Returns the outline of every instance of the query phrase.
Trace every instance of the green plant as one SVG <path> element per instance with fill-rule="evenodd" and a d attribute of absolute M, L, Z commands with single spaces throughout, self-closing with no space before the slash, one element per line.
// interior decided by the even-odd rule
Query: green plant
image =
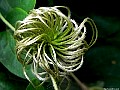
<path fill-rule="evenodd" d="M 93 21 L 89 18 L 84 19 L 82 23 L 81 23 L 79 27 L 76 22 L 70 18 L 70 12 L 68 8 L 66 7 L 61 7 L 67 9 L 68 13 L 68 16 L 66 16 L 57 8 L 62 8 L 58 6 L 55 7 L 40 7 L 39 9 L 35 9 L 31 11 L 29 15 L 22 21 L 17 22 L 16 27 L 15 33 L 14 34 L 17 41 L 16 45 L 18 60 L 23 64 L 23 68 L 25 75 L 28 79 L 30 81 L 31 81 L 27 75 L 24 69 L 28 66 L 26 65 L 32 64 L 32 71 L 39 80 L 44 81 L 48 80 L 50 77 L 53 82 L 53 85 L 55 89 L 56 90 L 58 90 L 57 85 L 57 81 L 61 84 L 64 78 L 68 79 L 67 75 L 79 69 L 83 63 L 83 56 L 87 49 L 91 47 L 95 42 L 97 38 L 97 32 L 96 27 Z M 85 24 L 86 22 L 90 23 L 91 26 L 93 31 L 93 36 L 91 41 L 89 45 L 85 40 L 86 30 Z"/>
<path fill-rule="evenodd" d="M 43 82 L 39 83 L 41 85 L 45 82 L 50 79 L 52 80 L 54 89 L 56 90 L 60 89 L 61 86 L 64 80 L 64 79 L 68 80 L 68 85 L 65 90 L 67 90 L 69 85 L 69 80 L 68 76 L 70 75 L 74 78 L 76 78 L 74 74 L 72 72 L 76 71 L 80 68 L 83 63 L 83 56 L 88 49 L 96 42 L 97 36 L 97 30 L 95 25 L 92 19 L 88 18 L 85 18 L 82 23 L 78 26 L 79 25 L 75 22 L 76 21 L 71 19 L 70 12 L 69 8 L 62 6 L 57 6 L 53 7 L 40 7 L 39 9 L 35 9 L 31 10 L 29 14 L 28 14 L 20 9 L 22 8 L 17 8 L 13 9 L 7 17 L 9 18 L 8 21 L 4 18 L 0 12 L 0 16 L 2 20 L 14 33 L 14 38 L 16 42 L 12 44 L 15 45 L 16 49 L 15 48 L 18 60 L 23 65 L 19 67 L 23 67 L 23 72 L 26 78 L 30 81 L 32 85 L 36 88 L 40 85 L 36 86 L 35 85 L 30 75 L 33 73 L 37 78 L 38 79 Z M 85 39 L 87 30 L 86 31 L 86 27 L 85 23 L 89 23 L 92 29 L 93 33 L 92 40 L 88 44 Z M 11 14 L 12 12 L 12 14 L 16 12 L 16 10 L 20 11 L 25 14 L 23 15 L 24 19 L 21 21 L 14 20 L 10 18 Z M 68 15 L 67 16 L 61 12 L 58 8 L 64 8 L 68 11 Z M 16 26 L 15 24 L 15 29 L 13 26 L 16 21 L 17 21 Z M 8 22 L 10 19 L 11 24 Z M 29 70 L 28 74 L 27 70 Z"/>

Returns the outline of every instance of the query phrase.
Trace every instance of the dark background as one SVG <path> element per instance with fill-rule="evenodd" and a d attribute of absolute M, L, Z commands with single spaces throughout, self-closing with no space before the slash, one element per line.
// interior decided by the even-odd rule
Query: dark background
<path fill-rule="evenodd" d="M 89 17 L 93 19 L 98 29 L 98 33 L 99 32 L 97 41 L 95 45 L 89 49 L 87 53 L 85 54 L 84 63 L 81 69 L 76 72 L 75 73 L 78 78 L 83 82 L 87 84 L 93 83 L 97 85 L 97 84 L 100 80 L 99 86 L 101 84 L 103 84 L 103 87 L 112 87 L 110 88 L 118 87 L 116 88 L 120 87 L 120 76 L 119 78 L 120 72 L 120 46 L 119 48 L 120 42 L 120 25 L 119 2 L 116 0 L 37 0 L 36 8 L 43 6 L 66 6 L 70 8 L 71 12 L 71 18 L 76 20 L 78 23 L 82 23 L 81 22 L 84 18 Z"/>
<path fill-rule="evenodd" d="M 84 16 L 82 15 L 87 16 L 91 14 L 94 14 L 106 16 L 112 16 L 117 17 L 115 16 L 119 17 L 119 4 L 118 0 L 38 0 L 36 6 L 36 8 L 43 6 L 68 6 L 74 14 L 77 14 L 79 16 Z"/>

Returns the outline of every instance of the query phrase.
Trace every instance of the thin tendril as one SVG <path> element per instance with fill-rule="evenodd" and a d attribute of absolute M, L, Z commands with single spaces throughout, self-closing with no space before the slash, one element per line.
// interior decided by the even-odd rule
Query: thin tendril
<path fill-rule="evenodd" d="M 3 17 L 1 13 L 0 12 L 0 17 L 3 22 L 13 31 L 15 31 L 15 28 Z"/>
<path fill-rule="evenodd" d="M 49 74 L 51 78 L 53 85 L 54 89 L 57 90 L 58 90 L 58 87 L 56 81 L 52 75 L 50 74 Z"/>

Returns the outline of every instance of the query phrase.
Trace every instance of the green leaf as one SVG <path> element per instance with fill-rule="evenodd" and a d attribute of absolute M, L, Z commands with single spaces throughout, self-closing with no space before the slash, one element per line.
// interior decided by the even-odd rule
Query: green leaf
<path fill-rule="evenodd" d="M 0 11 L 5 18 L 6 16 L 11 9 L 12 9 L 7 0 L 0 0 Z"/>
<path fill-rule="evenodd" d="M 97 47 L 90 49 L 88 53 L 86 55 L 86 61 L 87 65 L 86 63 L 87 68 L 91 70 L 92 73 L 93 71 L 95 75 L 93 76 L 97 76 L 102 78 L 102 79 L 105 83 L 105 87 L 120 87 L 120 68 L 119 70 L 120 66 L 120 48 L 119 48 L 112 46 L 100 46 L 102 47 Z M 90 78 L 95 78 L 93 77 L 92 77 Z"/>
<path fill-rule="evenodd" d="M 26 78 L 25 77 L 23 74 L 23 66 L 22 65 L 17 59 L 15 48 L 15 41 L 12 35 L 7 31 L 3 31 L 5 32 L 0 32 L 0 62 L 12 73 L 22 78 Z M 31 73 L 31 68 L 27 68 L 26 71 L 28 75 L 30 78 L 30 79 L 34 79 L 35 78 L 32 72 Z"/>
<path fill-rule="evenodd" d="M 32 84 L 29 84 L 26 89 L 27 90 L 45 90 L 43 86 L 41 84 L 40 86 L 40 81 L 36 79 L 35 79 L 31 82 L 33 82 L 35 86 L 34 88 Z"/>
<path fill-rule="evenodd" d="M 16 8 L 17 7 L 22 9 L 26 11 L 27 12 L 28 12 L 35 7 L 36 1 L 37 0 L 0 0 L 0 12 L 4 15 L 2 16 L 6 17 L 6 15 L 10 12 L 12 8 Z"/>
<path fill-rule="evenodd" d="M 7 0 L 9 4 L 12 8 L 16 8 L 17 7 L 21 8 L 27 12 L 28 12 L 35 7 L 36 1 L 37 0 Z"/>
<path fill-rule="evenodd" d="M 25 90 L 27 83 L 26 83 L 23 81 L 19 81 L 15 80 L 15 77 L 14 80 L 9 78 L 9 76 L 2 72 L 0 72 L 0 90 Z"/>
<path fill-rule="evenodd" d="M 8 13 L 6 18 L 10 24 L 11 23 L 14 27 L 16 22 L 16 21 L 21 20 L 22 20 L 28 15 L 27 12 L 20 8 L 15 8 L 13 9 Z"/>
<path fill-rule="evenodd" d="M 5 31 L 6 32 L 1 32 L 0 35 L 0 62 L 11 72 L 16 75 L 20 77 L 25 78 L 23 74 L 22 67 L 22 65 L 18 62 L 15 51 L 15 41 L 13 37 L 9 32 Z"/>

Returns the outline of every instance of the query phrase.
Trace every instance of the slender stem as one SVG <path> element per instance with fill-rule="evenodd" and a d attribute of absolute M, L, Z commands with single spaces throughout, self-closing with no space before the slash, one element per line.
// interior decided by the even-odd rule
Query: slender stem
<path fill-rule="evenodd" d="M 26 78 L 31 84 L 35 89 L 35 87 L 34 85 L 28 76 L 25 70 L 25 67 L 23 67 L 23 72 Z"/>
<path fill-rule="evenodd" d="M 70 74 L 74 79 L 80 87 L 82 90 L 88 90 L 87 86 L 84 85 L 73 73 L 70 73 Z"/>
<path fill-rule="evenodd" d="M 13 31 L 15 31 L 15 28 L 3 17 L 1 13 L 0 12 L 0 17 L 3 22 Z"/>
<path fill-rule="evenodd" d="M 54 89 L 57 90 L 58 90 L 58 88 L 56 82 L 54 78 L 51 74 L 49 74 L 53 84 Z"/>

